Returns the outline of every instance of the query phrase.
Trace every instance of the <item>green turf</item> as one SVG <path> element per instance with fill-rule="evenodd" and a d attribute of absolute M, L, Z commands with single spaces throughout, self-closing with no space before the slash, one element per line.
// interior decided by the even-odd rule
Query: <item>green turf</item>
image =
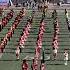
<path fill-rule="evenodd" d="M 11 39 L 8 43 L 1 59 L 0 60 L 0 70 L 21 70 L 21 68 L 22 60 L 27 56 L 29 56 L 28 60 L 29 60 L 31 61 L 28 61 L 30 70 L 31 70 L 30 66 L 32 62 L 33 61 L 29 58 L 32 57 L 34 57 L 34 53 L 36 45 L 37 35 L 38 37 L 39 27 L 41 25 L 39 25 L 41 18 L 42 13 L 38 12 L 35 13 L 35 17 L 34 17 L 30 32 L 29 36 L 28 37 L 26 42 L 25 43 L 25 48 L 23 49 L 21 54 L 20 55 L 20 60 L 18 61 L 16 61 L 16 57 L 15 52 L 16 46 L 18 43 L 19 38 L 21 33 L 22 33 L 22 30 L 24 27 L 28 18 L 29 15 L 30 17 L 31 13 L 32 12 L 28 12 L 27 16 L 23 18 L 23 19 L 18 26 L 14 33 L 12 38 Z M 70 38 L 69 40 L 70 35 L 69 31 L 68 31 L 65 19 L 64 12 L 61 13 L 61 12 L 58 13 L 59 21 L 60 30 L 59 37 L 59 51 L 58 56 L 59 56 L 57 60 L 53 61 L 52 60 L 46 61 L 46 65 L 47 69 L 45 70 L 69 70 L 70 68 L 70 61 L 68 61 L 68 65 L 66 66 L 64 65 L 63 54 L 64 50 L 62 49 L 66 48 L 70 48 Z M 52 51 L 51 48 L 53 47 L 51 46 L 52 44 L 53 30 L 54 32 L 53 25 L 53 21 L 50 17 L 49 19 L 47 18 L 51 16 L 50 15 L 48 12 L 47 15 L 45 19 L 45 24 L 46 22 L 45 26 L 45 30 L 47 31 L 44 32 L 43 39 L 43 46 L 45 49 L 45 60 L 47 60 L 47 56 L 50 56 Z M 2 33 L 5 33 L 3 36 L 0 32 L 0 36 L 3 37 L 5 36 L 7 30 L 5 26 L 4 32 L 2 29 Z M 69 55 L 69 60 L 70 58 L 70 53 Z M 48 49 L 50 50 L 47 50 Z"/>

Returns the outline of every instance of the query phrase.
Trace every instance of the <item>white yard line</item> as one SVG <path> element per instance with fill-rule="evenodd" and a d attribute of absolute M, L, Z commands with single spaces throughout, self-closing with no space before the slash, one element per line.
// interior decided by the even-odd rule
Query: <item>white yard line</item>
<path fill-rule="evenodd" d="M 34 59 L 34 56 L 27 55 L 24 59 L 32 59 L 30 60 Z"/>
<path fill-rule="evenodd" d="M 29 57 L 29 55 L 28 55 L 23 59 L 28 59 Z"/>

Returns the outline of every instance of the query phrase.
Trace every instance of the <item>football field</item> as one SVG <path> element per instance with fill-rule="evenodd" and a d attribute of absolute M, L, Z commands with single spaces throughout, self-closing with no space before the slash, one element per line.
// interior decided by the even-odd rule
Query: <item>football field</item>
<path fill-rule="evenodd" d="M 22 20 L 15 30 L 13 35 L 11 39 L 8 42 L 5 48 L 4 53 L 1 53 L 0 56 L 0 70 L 23 70 L 21 69 L 22 61 L 23 59 L 27 59 L 27 61 L 29 65 L 29 70 L 31 70 L 31 65 L 33 57 L 34 59 L 35 51 L 36 43 L 38 35 L 39 30 L 40 22 L 42 18 L 42 12 L 36 11 L 34 15 L 33 21 L 31 26 L 30 33 L 28 37 L 26 42 L 25 43 L 24 48 L 22 48 L 22 52 L 20 54 L 20 60 L 18 60 L 17 62 L 16 57 L 15 51 L 18 44 L 19 39 L 23 30 L 23 29 L 25 26 L 27 22 L 27 20 L 31 14 L 31 13 L 30 9 L 29 12 L 28 10 L 26 16 L 24 16 Z M 52 55 L 52 43 L 54 30 L 53 19 L 51 17 L 52 12 L 53 10 L 50 11 L 50 10 L 49 9 L 47 13 L 46 11 L 46 16 L 44 20 L 45 22 L 45 31 L 43 36 L 43 40 L 42 43 L 43 43 L 42 47 L 44 48 L 45 54 L 45 59 L 46 67 L 47 69 L 45 70 L 70 70 L 70 31 L 69 33 L 68 29 L 65 16 L 64 12 L 64 8 L 63 10 L 56 10 L 58 14 L 57 13 L 59 20 L 59 30 L 60 28 L 59 35 L 59 40 L 58 38 L 59 42 L 58 40 L 59 44 L 58 55 L 57 60 L 53 60 Z M 19 11 L 16 12 L 16 10 L 14 16 L 9 22 L 3 29 L 0 33 L 0 42 L 1 40 L 4 36 L 5 36 L 8 31 L 8 30 L 11 26 L 14 20 L 14 19 L 18 13 Z M 64 54 L 64 49 L 68 49 L 69 55 L 68 65 L 65 66 L 64 63 L 64 57 L 63 52 Z M 41 57 L 42 55 L 42 50 L 41 52 Z M 70 13 L 69 11 L 69 15 L 70 17 Z"/>

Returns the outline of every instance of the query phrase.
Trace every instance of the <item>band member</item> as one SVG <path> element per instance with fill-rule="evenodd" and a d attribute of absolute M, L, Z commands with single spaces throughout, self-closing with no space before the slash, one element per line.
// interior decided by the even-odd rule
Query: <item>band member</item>
<path fill-rule="evenodd" d="M 65 16 L 67 12 L 67 11 L 65 8 Z"/>
<path fill-rule="evenodd" d="M 25 60 L 27 59 L 23 60 L 22 66 L 22 70 L 29 70 L 27 61 Z"/>
<path fill-rule="evenodd" d="M 18 61 L 19 59 L 20 54 L 20 50 L 19 46 L 18 46 L 15 52 L 16 52 L 16 57 Z"/>
<path fill-rule="evenodd" d="M 31 70 L 38 70 L 38 63 L 36 57 L 35 57 L 32 62 L 31 68 L 33 69 Z"/>
<path fill-rule="evenodd" d="M 69 18 L 69 15 L 67 11 L 66 16 L 66 18 Z"/>
<path fill-rule="evenodd" d="M 41 60 L 41 63 L 40 70 L 46 70 L 45 62 L 44 64 Z"/>
<path fill-rule="evenodd" d="M 66 49 L 64 52 L 64 59 L 65 63 L 63 64 L 67 65 L 68 57 L 68 51 Z"/>
<path fill-rule="evenodd" d="M 35 53 L 37 58 L 39 58 L 40 54 L 40 47 L 37 46 L 35 49 Z"/>
<path fill-rule="evenodd" d="M 57 53 L 58 49 L 55 47 L 53 47 L 53 52 L 54 60 L 58 59 L 57 58 Z"/>

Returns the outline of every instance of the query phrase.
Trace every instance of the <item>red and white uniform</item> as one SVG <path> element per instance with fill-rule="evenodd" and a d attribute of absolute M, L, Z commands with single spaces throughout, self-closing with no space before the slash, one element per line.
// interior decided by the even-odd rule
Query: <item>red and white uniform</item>
<path fill-rule="evenodd" d="M 58 47 L 58 43 L 56 39 L 54 42 L 53 40 L 53 47 L 59 48 Z"/>
<path fill-rule="evenodd" d="M 20 41 L 20 45 L 23 49 L 24 48 L 24 40 L 22 41 L 21 39 Z"/>
<path fill-rule="evenodd" d="M 38 70 L 38 65 L 34 63 L 32 65 L 32 70 Z"/>
<path fill-rule="evenodd" d="M 46 70 L 45 64 L 43 62 L 41 65 L 41 70 Z"/>
<path fill-rule="evenodd" d="M 22 70 L 29 70 L 28 67 L 28 63 L 23 63 L 22 66 Z"/>
<path fill-rule="evenodd" d="M 35 50 L 36 57 L 38 58 L 40 54 L 40 48 L 37 46 Z"/>
<path fill-rule="evenodd" d="M 40 48 L 42 48 L 42 41 L 38 40 L 37 46 Z"/>

